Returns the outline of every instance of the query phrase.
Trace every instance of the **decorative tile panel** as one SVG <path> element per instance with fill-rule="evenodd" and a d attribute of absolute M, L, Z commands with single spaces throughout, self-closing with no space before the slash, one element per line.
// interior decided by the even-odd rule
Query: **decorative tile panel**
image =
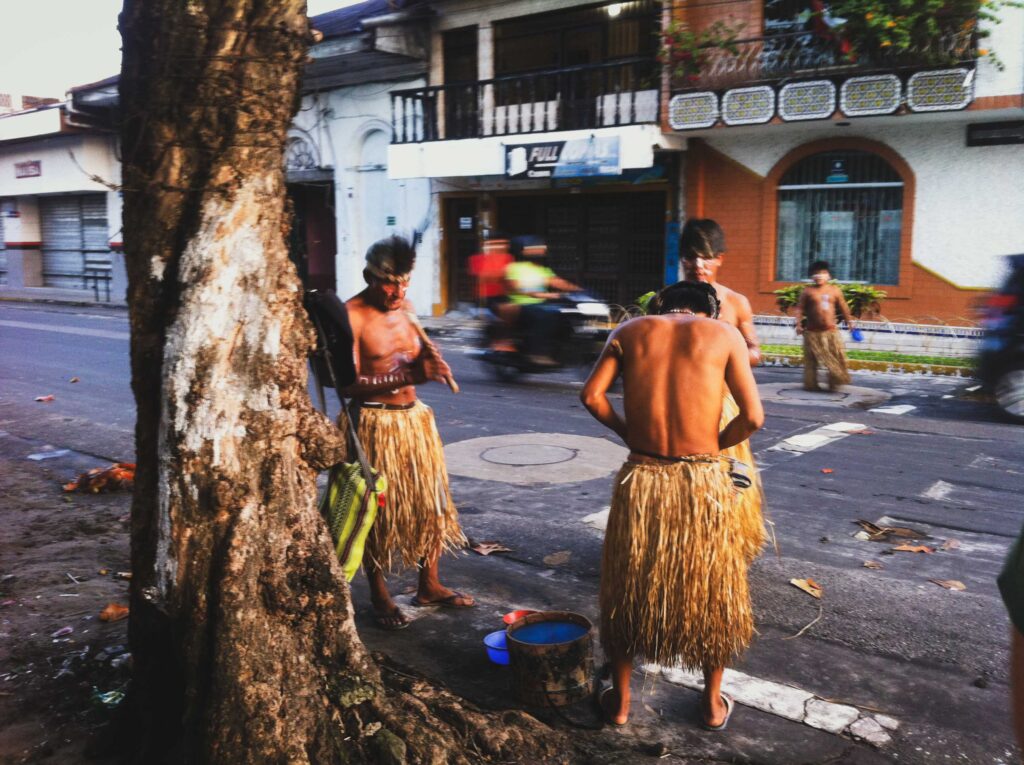
<path fill-rule="evenodd" d="M 840 108 L 846 116 L 888 115 L 896 111 L 901 101 L 901 84 L 897 75 L 885 75 L 854 77 L 844 82 L 841 89 L 840 100 Z"/>
<path fill-rule="evenodd" d="M 759 87 L 741 88 L 727 91 L 723 97 L 722 110 L 723 121 L 728 125 L 760 124 L 768 122 L 774 116 L 775 106 L 775 91 L 769 86 L 757 86 Z"/>
<path fill-rule="evenodd" d="M 714 92 L 699 92 L 674 95 L 669 102 L 669 126 L 675 130 L 685 130 L 712 127 L 717 120 L 719 115 L 718 99 Z"/>
<path fill-rule="evenodd" d="M 973 99 L 974 71 L 963 68 L 948 70 L 918 72 L 910 77 L 907 89 L 907 102 L 912 111 L 919 112 L 958 110 L 965 108 Z"/>
<path fill-rule="evenodd" d="M 778 107 L 779 114 L 783 120 L 790 121 L 826 119 L 834 113 L 836 106 L 836 86 L 829 80 L 818 80 L 786 84 L 780 91 Z"/>

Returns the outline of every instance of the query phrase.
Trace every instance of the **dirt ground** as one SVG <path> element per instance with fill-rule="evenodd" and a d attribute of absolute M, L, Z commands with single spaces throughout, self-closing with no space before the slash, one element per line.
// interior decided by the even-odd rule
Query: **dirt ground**
<path fill-rule="evenodd" d="M 130 496 L 127 492 L 93 495 L 63 493 L 61 485 L 84 470 L 103 464 L 82 455 L 71 454 L 33 462 L 26 456 L 48 452 L 47 446 L 0 433 L 0 473 L 4 498 L 0 507 L 0 706 L 0 763 L 71 763 L 85 761 L 88 743 L 106 722 L 129 676 L 131 656 L 127 652 L 127 620 L 106 623 L 98 617 L 109 603 L 127 605 L 128 581 L 117 576 L 129 570 L 128 520 Z"/>

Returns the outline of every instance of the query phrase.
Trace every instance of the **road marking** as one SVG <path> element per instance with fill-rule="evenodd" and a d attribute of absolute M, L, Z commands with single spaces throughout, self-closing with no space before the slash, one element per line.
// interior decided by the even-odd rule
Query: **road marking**
<path fill-rule="evenodd" d="M 947 498 L 954 489 L 953 485 L 942 480 L 938 480 L 922 494 L 923 497 L 935 500 L 943 500 Z"/>
<path fill-rule="evenodd" d="M 905 404 L 903 405 L 897 405 L 878 407 L 868 410 L 873 413 L 897 415 L 903 415 L 917 408 L 913 405 Z"/>
<path fill-rule="evenodd" d="M 8 320 L 0 320 L 0 326 L 13 328 L 35 330 L 96 337 L 108 339 L 125 340 L 130 339 L 130 333 L 96 329 L 90 329 L 61 325 L 39 324 Z"/>
<path fill-rule="evenodd" d="M 867 713 L 854 706 L 831 702 L 811 692 L 788 685 L 758 678 L 732 669 L 725 669 L 721 687 L 738 702 L 755 709 L 838 735 L 845 734 L 868 742 L 876 746 L 883 746 L 891 741 L 890 731 L 897 730 L 900 721 L 886 715 Z M 703 692 L 704 684 L 702 673 L 673 668 L 665 668 L 655 664 L 648 664 L 643 667 L 646 672 L 660 675 L 667 682 Z"/>
<path fill-rule="evenodd" d="M 819 427 L 812 431 L 790 436 L 768 448 L 768 451 L 781 451 L 805 453 L 842 439 L 854 432 L 864 430 L 865 426 L 859 423 L 845 422 L 838 422 Z"/>
<path fill-rule="evenodd" d="M 611 507 L 607 507 L 602 510 L 586 516 L 581 519 L 581 522 L 592 527 L 596 530 L 603 532 L 606 530 Z"/>

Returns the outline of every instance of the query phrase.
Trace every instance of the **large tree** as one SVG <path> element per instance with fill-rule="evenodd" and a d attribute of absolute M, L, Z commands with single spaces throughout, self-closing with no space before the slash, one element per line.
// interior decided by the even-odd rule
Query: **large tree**
<path fill-rule="evenodd" d="M 124 228 L 131 322 L 132 385 L 138 408 L 136 435 L 138 468 L 131 523 L 132 567 L 130 638 L 135 670 L 129 698 L 139 762 L 457 762 L 528 751 L 530 761 L 560 760 L 561 739 L 524 714 L 499 724 L 420 682 L 378 669 L 356 635 L 349 594 L 315 503 L 315 476 L 341 454 L 340 434 L 312 408 L 307 394 L 306 357 L 313 335 L 300 304 L 302 288 L 286 251 L 287 220 L 282 156 L 287 129 L 297 105 L 300 75 L 311 38 L 303 0 L 126 0 L 121 19 L 124 52 L 121 79 Z"/>

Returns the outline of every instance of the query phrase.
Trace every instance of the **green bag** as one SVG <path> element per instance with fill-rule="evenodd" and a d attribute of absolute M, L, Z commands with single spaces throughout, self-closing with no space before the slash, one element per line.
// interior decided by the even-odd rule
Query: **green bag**
<path fill-rule="evenodd" d="M 359 462 L 338 464 L 331 470 L 327 489 L 321 503 L 320 510 L 327 522 L 339 561 L 348 581 L 352 580 L 361 565 L 367 537 L 375 521 L 378 511 L 384 509 L 387 484 L 385 477 L 373 469 L 374 486 L 368 490 L 368 484 Z"/>

